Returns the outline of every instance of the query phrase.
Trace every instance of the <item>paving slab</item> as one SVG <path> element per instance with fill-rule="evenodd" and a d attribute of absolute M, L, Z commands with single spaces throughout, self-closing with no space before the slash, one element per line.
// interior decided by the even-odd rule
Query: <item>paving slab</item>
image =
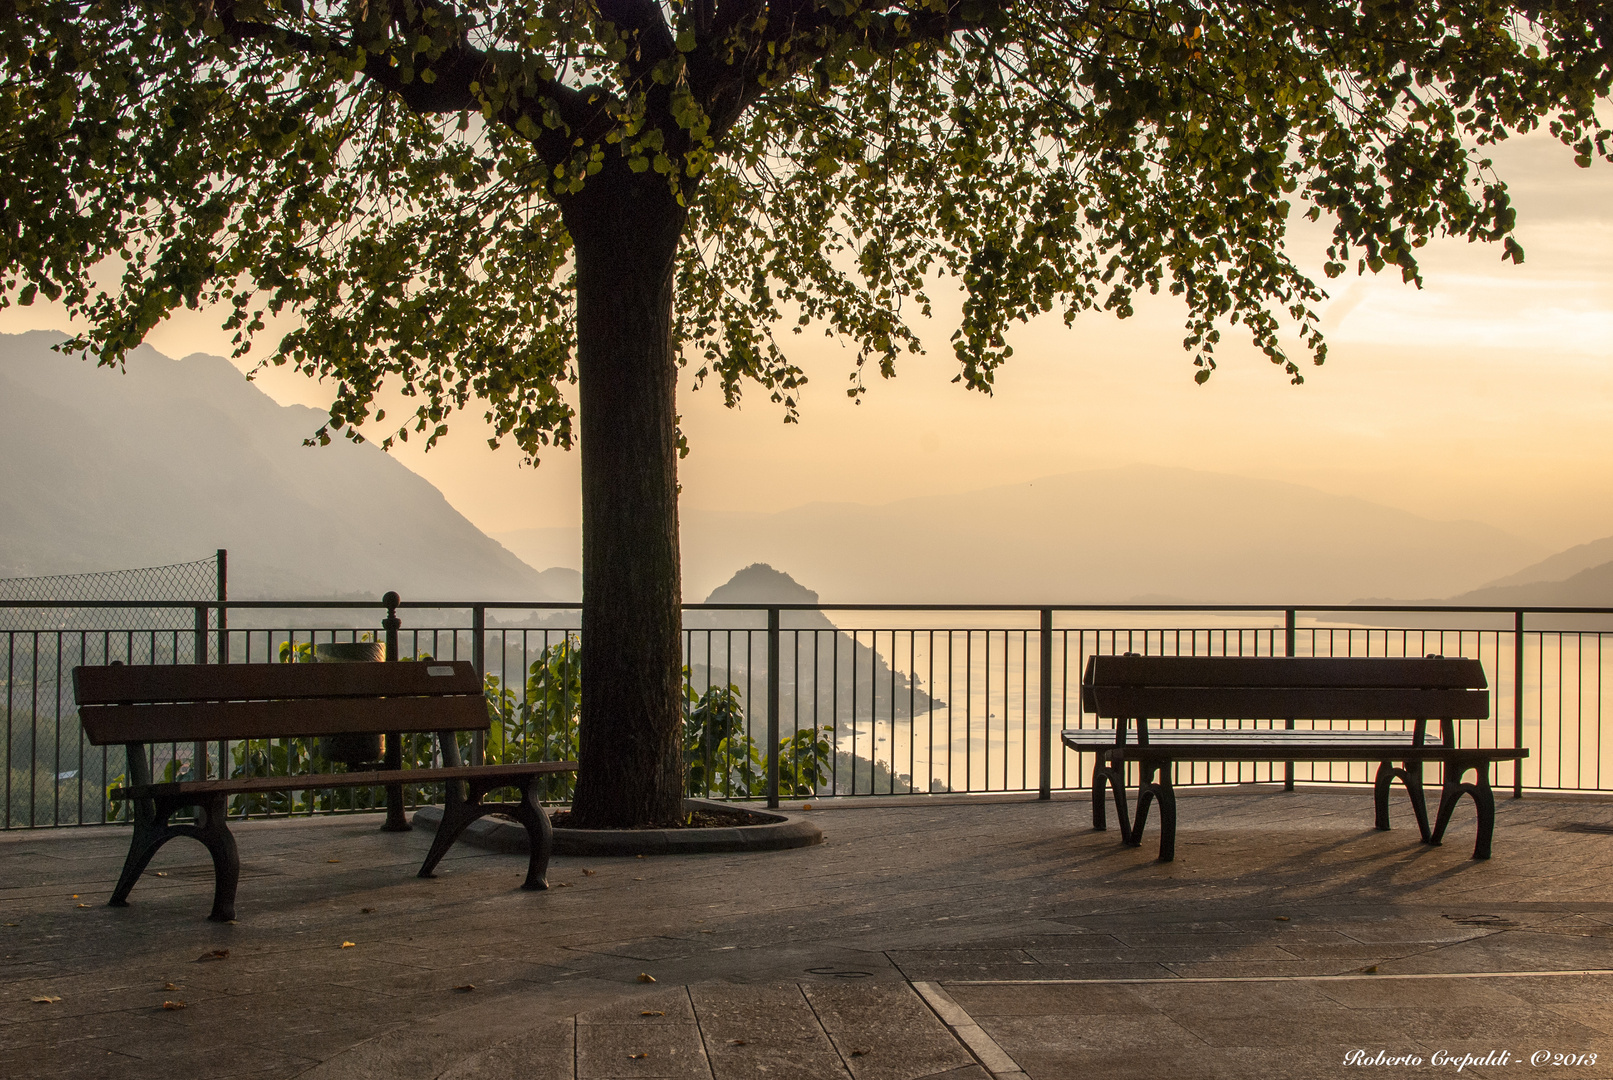
<path fill-rule="evenodd" d="M 235 925 L 206 923 L 212 875 L 201 849 L 181 839 L 163 849 L 123 910 L 105 908 L 129 835 L 117 827 L 0 834 L 0 1077 L 254 1076 L 406 1080 L 568 1080 L 638 1076 L 874 1080 L 1340 1076 L 1348 1053 L 1420 1056 L 1427 1072 L 1434 1053 L 1595 1053 L 1600 1064 L 1464 1066 L 1461 1076 L 1613 1078 L 1613 837 L 1579 827 L 1613 825 L 1613 802 L 1533 796 L 1500 803 L 1494 859 L 1472 862 L 1470 819 L 1441 847 L 1423 846 L 1410 829 L 1372 830 L 1370 793 L 1356 789 L 1249 787 L 1182 792 L 1178 861 L 1168 864 L 1090 828 L 1085 796 L 813 801 L 825 844 L 791 851 L 628 858 L 556 857 L 548 892 L 522 892 L 523 858 L 458 846 L 429 882 L 414 876 L 430 833 L 380 834 L 374 815 L 244 823 L 236 829 L 244 869 Z"/>

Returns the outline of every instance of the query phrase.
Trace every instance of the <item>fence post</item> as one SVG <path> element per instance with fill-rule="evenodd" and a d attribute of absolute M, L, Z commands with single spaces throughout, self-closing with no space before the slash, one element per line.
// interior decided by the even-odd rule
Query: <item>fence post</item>
<path fill-rule="evenodd" d="M 218 640 L 218 664 L 229 664 L 229 656 L 227 622 L 227 549 L 216 549 L 216 598 L 218 602 L 218 624 L 217 628 Z"/>
<path fill-rule="evenodd" d="M 768 609 L 767 637 L 768 672 L 767 681 L 767 805 L 771 810 L 779 807 L 779 767 L 780 653 L 780 608 L 771 605 Z"/>
<path fill-rule="evenodd" d="M 387 615 L 382 621 L 385 643 L 385 658 L 387 662 L 396 662 L 399 658 L 399 633 L 401 622 L 396 613 L 401 597 L 395 592 L 389 591 L 381 598 L 387 609 Z M 404 815 L 402 784 L 386 785 L 387 801 L 387 818 L 381 827 L 382 831 L 395 832 L 410 831 L 412 827 Z M 385 767 L 389 769 L 400 769 L 402 765 L 402 732 L 388 732 L 385 736 Z"/>
<path fill-rule="evenodd" d="M 194 663 L 204 665 L 208 663 L 209 614 L 207 606 L 197 605 L 194 610 L 195 632 Z M 192 748 L 193 754 L 191 769 L 193 778 L 204 780 L 208 778 L 209 768 L 207 745 L 205 741 L 195 741 Z M 221 773 L 223 768 L 221 761 Z"/>
<path fill-rule="evenodd" d="M 1296 656 L 1296 609 L 1288 607 L 1285 611 L 1285 657 L 1292 657 Z M 1284 791 L 1293 791 L 1295 763 L 1291 761 L 1284 763 Z M 1294 730 L 1295 723 L 1293 718 L 1285 719 L 1285 729 Z"/>
<path fill-rule="evenodd" d="M 472 662 L 480 684 L 485 686 L 486 676 L 485 643 L 485 626 L 486 608 L 480 604 L 472 607 Z M 486 732 L 479 729 L 473 733 L 471 749 L 471 766 L 482 766 L 485 762 Z"/>
<path fill-rule="evenodd" d="M 1524 709 L 1525 693 L 1524 610 L 1515 610 L 1514 647 L 1514 747 L 1522 748 L 1524 741 Z M 1521 799 L 1523 793 L 1522 778 L 1522 760 L 1514 762 L 1513 798 Z"/>
<path fill-rule="evenodd" d="M 1053 647 L 1052 608 L 1042 608 L 1040 612 L 1040 735 L 1041 743 L 1039 767 L 1040 771 L 1039 800 L 1046 801 L 1051 799 L 1052 774 L 1052 745 L 1053 735 L 1052 714 L 1052 667 Z"/>

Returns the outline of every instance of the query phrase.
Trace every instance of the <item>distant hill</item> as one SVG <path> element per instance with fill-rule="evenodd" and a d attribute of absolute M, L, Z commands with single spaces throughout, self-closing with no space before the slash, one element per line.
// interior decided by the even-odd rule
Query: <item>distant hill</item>
<path fill-rule="evenodd" d="M 577 591 L 571 583 L 543 575 L 474 527 L 431 484 L 374 446 L 340 441 L 319 449 L 301 445 L 323 420 L 316 409 L 279 406 L 222 358 L 197 355 L 176 362 L 144 346 L 131 355 L 124 375 L 49 350 L 59 333 L 0 334 L 0 451 L 7 466 L 0 474 L 0 577 L 34 576 L 159 565 L 208 556 L 217 548 L 229 548 L 232 598 L 374 598 L 390 588 L 414 600 L 543 599 Z"/>
<path fill-rule="evenodd" d="M 1569 548 L 1508 575 L 1486 583 L 1482 588 L 1501 587 L 1565 581 L 1581 572 L 1613 561 L 1613 537 L 1606 537 Z"/>
<path fill-rule="evenodd" d="M 1562 581 L 1486 587 L 1452 597 L 1448 603 L 1495 606 L 1613 607 L 1613 560 L 1572 575 Z"/>
<path fill-rule="evenodd" d="M 1514 606 L 1613 607 L 1613 536 L 1573 547 L 1481 587 L 1450 598 L 1449 603 L 1494 606 Z"/>
<path fill-rule="evenodd" d="M 816 708 L 818 724 L 834 719 L 843 727 L 853 719 L 853 702 L 862 701 L 861 719 L 868 720 L 870 703 L 880 720 L 910 717 L 944 705 L 909 680 L 905 673 L 892 671 L 886 656 L 875 650 L 873 634 L 841 630 L 821 611 L 781 612 L 780 716 L 811 723 Z M 743 633 L 744 629 L 766 630 L 766 612 L 685 611 L 683 623 L 689 641 L 692 682 L 697 687 L 728 682 L 739 685 L 748 700 L 765 693 L 766 633 Z M 818 594 L 767 564 L 753 564 L 736 572 L 727 582 L 712 591 L 705 602 L 727 604 L 818 603 Z M 888 636 L 883 647 L 891 648 Z"/>

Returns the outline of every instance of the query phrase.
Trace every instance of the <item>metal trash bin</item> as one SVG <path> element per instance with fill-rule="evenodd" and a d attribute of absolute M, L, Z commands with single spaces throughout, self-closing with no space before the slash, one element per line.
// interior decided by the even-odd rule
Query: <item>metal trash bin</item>
<path fill-rule="evenodd" d="M 326 760 L 345 764 L 349 770 L 357 770 L 365 766 L 375 766 L 382 758 L 382 738 L 380 734 L 359 732 L 324 736 L 319 737 L 319 754 Z M 380 641 L 323 643 L 314 645 L 314 659 L 316 663 L 380 662 L 385 660 L 385 645 Z"/>

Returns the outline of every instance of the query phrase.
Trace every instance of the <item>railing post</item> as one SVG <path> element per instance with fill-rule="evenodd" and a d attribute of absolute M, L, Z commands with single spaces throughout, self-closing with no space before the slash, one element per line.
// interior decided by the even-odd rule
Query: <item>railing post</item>
<path fill-rule="evenodd" d="M 1292 657 L 1296 656 L 1296 609 L 1288 607 L 1285 611 L 1285 657 Z M 1284 791 L 1294 791 L 1294 780 L 1295 762 L 1284 762 Z M 1294 719 L 1285 719 L 1285 729 L 1292 730 L 1295 726 Z"/>
<path fill-rule="evenodd" d="M 485 686 L 486 678 L 485 639 L 485 626 L 486 608 L 480 604 L 472 607 L 472 662 L 477 674 L 479 683 Z M 470 765 L 479 766 L 485 764 L 486 731 L 479 729 L 473 733 Z"/>
<path fill-rule="evenodd" d="M 1052 608 L 1042 608 L 1040 612 L 1040 669 L 1039 673 L 1040 713 L 1040 762 L 1039 800 L 1051 800 L 1052 772 L 1052 744 L 1053 736 L 1052 713 L 1052 668 L 1053 646 Z"/>
<path fill-rule="evenodd" d="M 208 608 L 204 605 L 197 605 L 194 609 L 194 636 L 193 663 L 203 665 L 207 664 L 209 656 L 208 641 Z"/>
<path fill-rule="evenodd" d="M 396 662 L 399 658 L 399 633 L 401 622 L 396 613 L 401 597 L 395 592 L 389 591 L 381 598 L 387 609 L 387 615 L 382 621 L 385 644 L 385 658 L 387 662 Z M 387 801 L 387 819 L 381 827 L 382 831 L 395 832 L 410 831 L 411 826 L 404 814 L 402 784 L 386 785 Z M 388 769 L 400 769 L 402 765 L 402 732 L 388 732 L 385 736 L 386 744 L 384 765 Z"/>
<path fill-rule="evenodd" d="M 767 806 L 775 810 L 779 805 L 779 767 L 780 653 L 780 608 L 771 605 L 768 609 L 767 634 L 768 675 L 767 680 Z"/>
<path fill-rule="evenodd" d="M 227 621 L 227 549 L 216 549 L 216 598 L 219 605 L 217 609 L 218 664 L 229 664 L 229 656 Z"/>
<path fill-rule="evenodd" d="M 194 610 L 195 634 L 194 662 L 203 665 L 208 664 L 208 607 L 198 604 Z M 193 745 L 193 754 L 191 770 L 194 779 L 208 779 L 208 755 L 206 741 L 195 741 Z"/>
<path fill-rule="evenodd" d="M 1525 624 L 1524 610 L 1515 610 L 1514 645 L 1514 747 L 1521 748 L 1524 742 L 1525 662 L 1524 640 Z M 1521 798 L 1523 793 L 1522 778 L 1522 760 L 1514 762 L 1513 798 Z"/>

